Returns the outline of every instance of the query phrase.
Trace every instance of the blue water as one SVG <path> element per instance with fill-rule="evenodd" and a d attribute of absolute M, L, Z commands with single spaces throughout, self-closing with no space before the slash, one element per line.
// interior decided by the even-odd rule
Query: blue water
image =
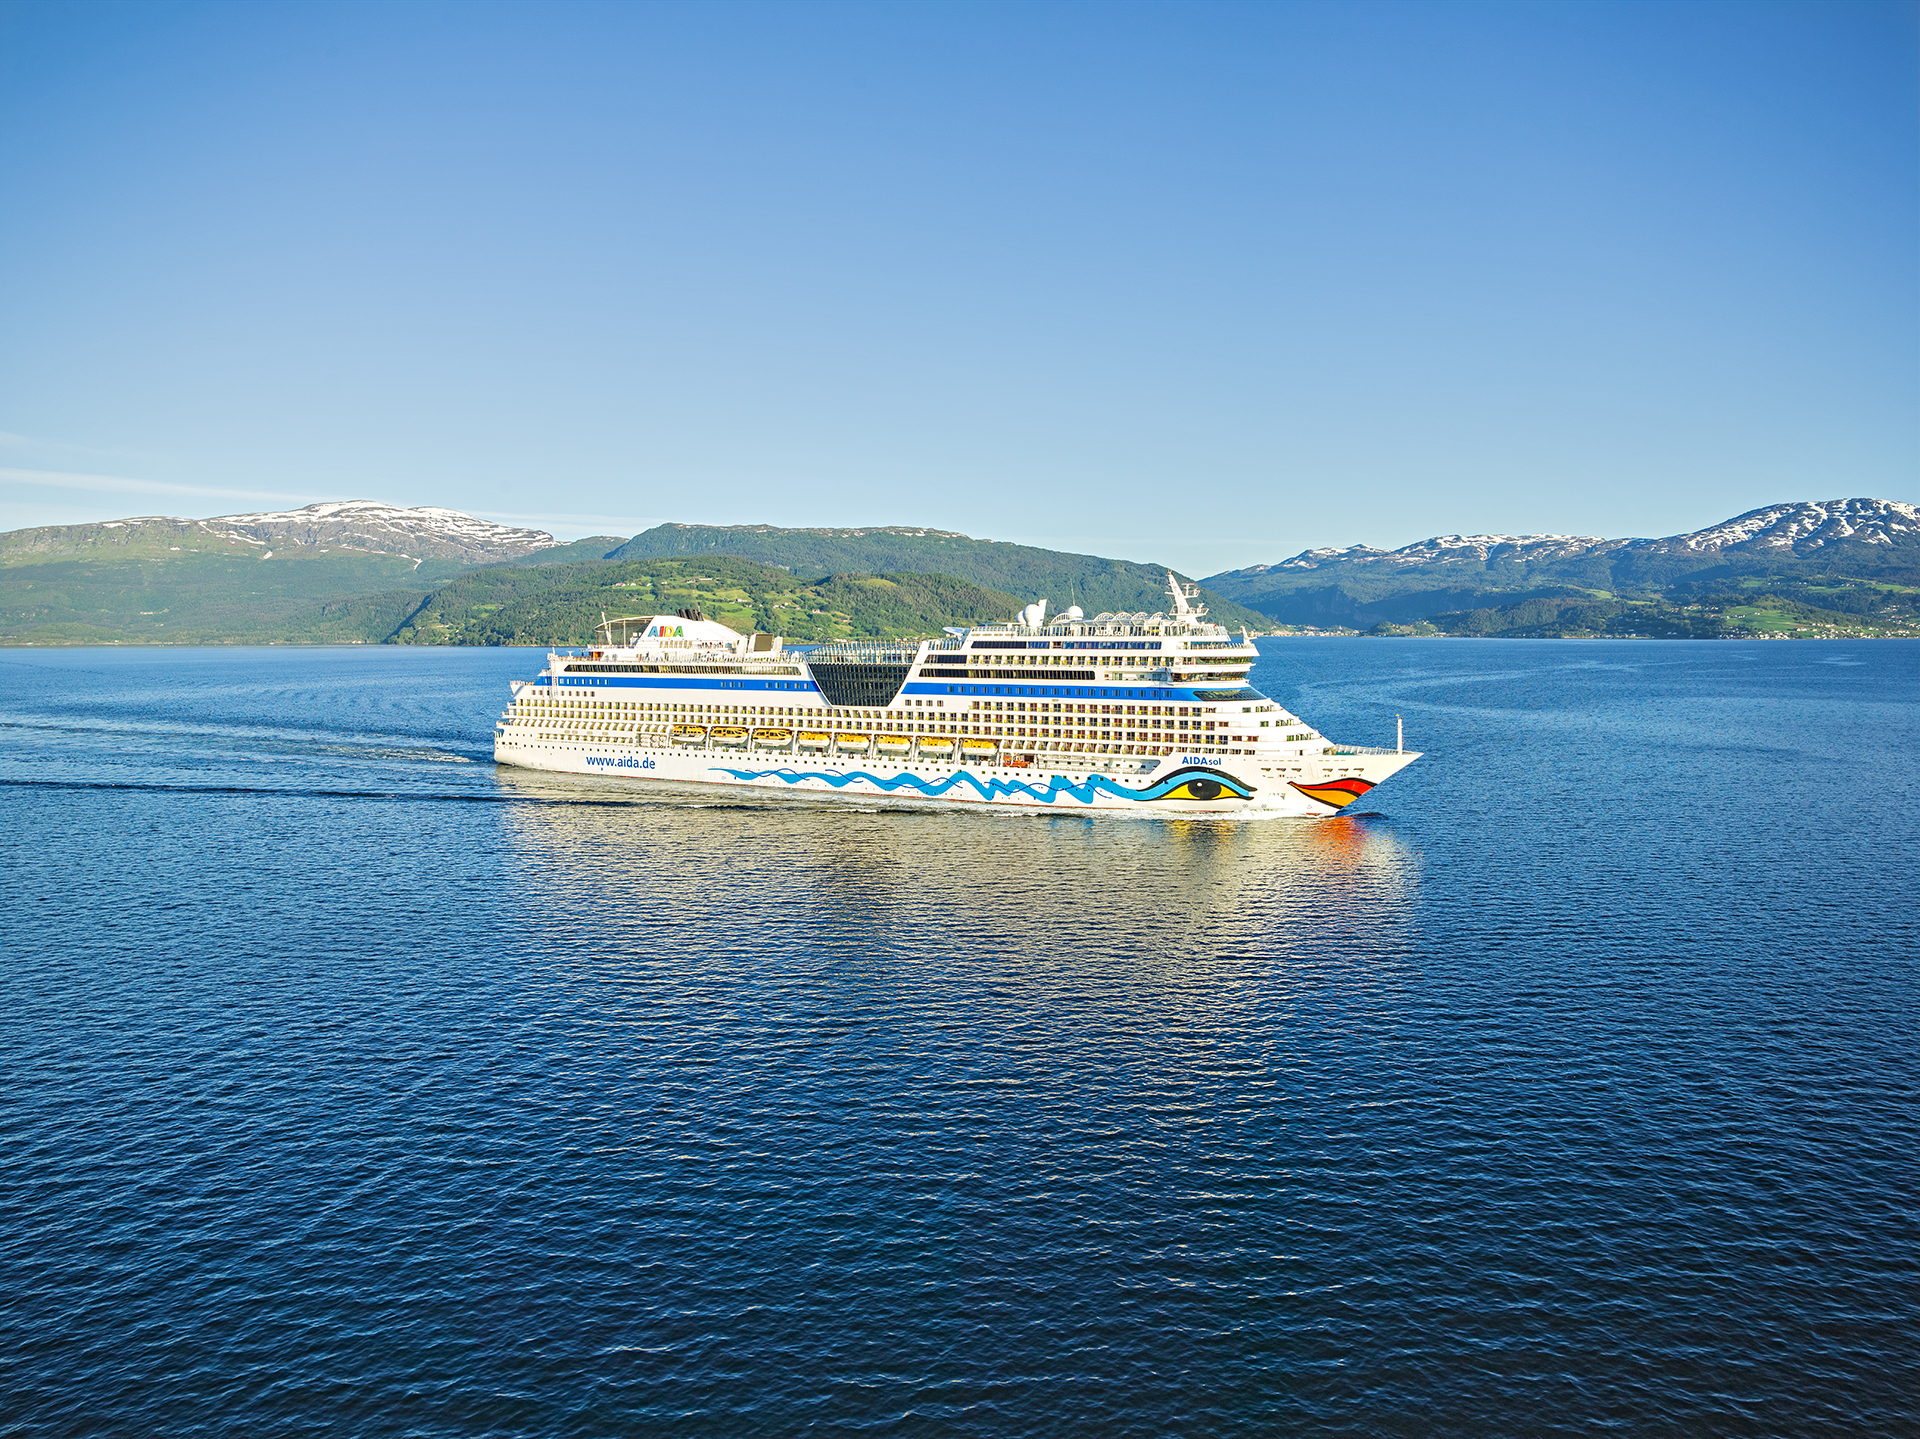
<path fill-rule="evenodd" d="M 941 812 L 632 788 L 495 770 L 489 726 L 526 651 L 0 650 L 0 844 L 5 844 L 4 1103 L 0 1108 L 0 1430 L 11 1435 L 1877 1435 L 1920 1432 L 1916 779 L 1917 643 L 1269 641 L 1258 681 L 1339 739 L 1391 744 L 1396 711 L 1427 758 L 1367 798 L 1374 814 L 1311 822 Z"/>

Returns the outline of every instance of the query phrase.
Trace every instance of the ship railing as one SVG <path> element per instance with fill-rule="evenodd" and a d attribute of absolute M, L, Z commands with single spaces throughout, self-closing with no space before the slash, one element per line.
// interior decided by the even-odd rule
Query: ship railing
<path fill-rule="evenodd" d="M 1372 747 L 1349 745 L 1336 745 L 1326 752 L 1336 755 L 1391 755 L 1405 752 L 1388 747 Z"/>
<path fill-rule="evenodd" d="M 815 645 L 787 645 L 786 650 L 808 663 L 847 663 L 904 665 L 912 662 L 921 648 L 917 641 L 890 644 L 827 642 Z"/>
<path fill-rule="evenodd" d="M 1222 636 L 1231 643 L 1232 630 L 1227 626 L 1203 619 L 1186 619 L 1152 623 L 1143 625 L 1124 622 L 1105 623 L 1093 620 L 1044 624 L 1038 627 L 1003 624 L 973 626 L 969 633 L 978 636 L 1014 636 L 1057 640 L 1070 638 L 1163 636 L 1168 637 L 1204 636 Z"/>
<path fill-rule="evenodd" d="M 1112 621 L 1085 620 L 1043 623 L 1039 626 L 1004 624 L 984 624 L 971 627 L 971 634 L 989 636 L 1014 636 L 1047 639 L 1083 637 L 1116 637 L 1183 634 L 1197 628 L 1220 628 L 1216 626 L 1194 627 L 1175 622 L 1134 623 L 1120 620 Z"/>

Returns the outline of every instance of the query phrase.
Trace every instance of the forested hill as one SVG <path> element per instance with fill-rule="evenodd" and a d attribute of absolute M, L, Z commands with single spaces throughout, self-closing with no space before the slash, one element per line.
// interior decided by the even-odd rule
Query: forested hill
<path fill-rule="evenodd" d="M 702 608 L 801 638 L 922 633 L 980 618 L 1002 620 L 1037 597 L 1088 611 L 1165 609 L 1165 571 L 1160 567 L 989 541 L 928 529 L 828 530 L 662 526 L 628 540 L 603 536 L 562 545 L 543 532 L 514 530 L 456 512 L 355 501 L 323 504 L 292 512 L 197 519 L 150 517 L 0 533 L 0 643 L 543 643 L 582 639 L 600 601 L 639 604 L 641 596 L 608 588 L 658 578 Z M 1260 615 L 1214 595 L 1213 617 L 1230 626 L 1265 628 Z M 708 595 L 701 574 L 718 582 L 724 571 L 739 594 Z"/>
<path fill-rule="evenodd" d="M 1021 607 L 1018 598 L 946 576 L 917 573 L 845 574 L 803 579 L 776 567 L 725 557 L 566 564 L 529 568 L 503 565 L 469 573 L 437 590 L 392 633 L 395 642 L 467 645 L 582 644 L 602 618 L 648 615 L 693 608 L 740 631 L 764 630 L 796 640 L 937 635 L 946 626 L 1007 620 Z"/>
<path fill-rule="evenodd" d="M 1062 552 L 921 527 L 799 528 L 663 524 L 633 537 L 610 556 L 618 559 L 722 554 L 780 566 L 799 574 L 920 572 L 951 575 L 981 586 L 1020 596 L 1023 602 L 1045 598 L 1056 612 L 1077 603 L 1089 616 L 1103 611 L 1151 613 L 1167 609 L 1166 577 L 1170 566 Z M 1210 608 L 1209 618 L 1231 628 L 1265 629 L 1272 623 L 1257 612 L 1203 586 L 1202 599 Z"/>

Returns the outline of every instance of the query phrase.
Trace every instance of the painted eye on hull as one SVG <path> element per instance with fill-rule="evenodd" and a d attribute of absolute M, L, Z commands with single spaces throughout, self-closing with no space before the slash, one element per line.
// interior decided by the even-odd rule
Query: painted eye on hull
<path fill-rule="evenodd" d="M 1166 777 L 1141 794 L 1142 799 L 1208 802 L 1224 798 L 1249 800 L 1253 793 L 1252 788 L 1223 772 L 1193 768 L 1182 770 Z"/>
<path fill-rule="evenodd" d="M 1220 797 L 1228 792 L 1225 786 L 1211 779 L 1192 779 L 1161 795 L 1161 799 L 1210 801 Z"/>

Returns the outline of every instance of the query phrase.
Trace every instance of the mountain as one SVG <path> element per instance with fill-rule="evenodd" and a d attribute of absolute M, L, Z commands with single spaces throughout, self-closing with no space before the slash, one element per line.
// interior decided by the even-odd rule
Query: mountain
<path fill-rule="evenodd" d="M 1452 535 L 1432 537 L 1389 552 L 1360 544 L 1342 549 L 1313 549 L 1272 565 L 1257 565 L 1211 577 L 1225 582 L 1287 571 L 1319 570 L 1342 565 L 1379 564 L 1400 567 L 1463 562 L 1477 565 L 1536 564 L 1628 551 L 1664 555 L 1717 555 L 1723 552 L 1810 555 L 1841 544 L 1872 544 L 1892 549 L 1920 546 L 1920 507 L 1870 498 L 1774 505 L 1751 511 L 1706 529 L 1659 539 L 1615 539 L 1560 535 Z"/>
<path fill-rule="evenodd" d="M 1041 549 L 922 527 L 821 528 L 661 525 L 625 541 L 608 535 L 561 545 L 543 531 L 504 526 L 453 510 L 343 500 L 294 510 L 196 519 L 156 516 L 0 533 L 0 643 L 549 643 L 585 640 L 599 614 L 698 607 L 736 624 L 805 639 L 931 633 L 946 625 L 1002 618 L 1030 599 L 1080 604 L 1088 613 L 1163 609 L 1164 567 Z M 1202 592 L 1216 621 L 1264 630 L 1276 623 L 1380 632 L 1515 635 L 1920 634 L 1920 509 L 1900 502 L 1852 499 L 1763 507 L 1703 530 L 1653 540 L 1557 535 L 1445 535 L 1390 551 L 1361 545 L 1314 551 L 1209 577 Z"/>
<path fill-rule="evenodd" d="M 771 629 L 798 640 L 935 633 L 947 625 L 1010 617 L 1025 598 L 913 566 L 898 573 L 794 571 L 710 554 L 694 559 L 609 558 L 626 547 L 619 537 L 604 536 L 562 545 L 545 532 L 495 524 L 458 511 L 347 500 L 281 512 L 190 518 L 147 515 L 88 525 L 45 527 L 0 534 L 0 643 L 363 643 L 532 644 L 585 642 L 601 615 L 696 607 L 745 629 Z"/>
<path fill-rule="evenodd" d="M 1166 603 L 1163 567 L 991 541 L 924 527 L 805 529 L 663 525 L 625 541 L 606 535 L 561 546 L 543 531 L 501 526 L 452 509 L 399 507 L 365 500 L 324 503 L 295 510 L 193 519 L 148 515 L 90 525 L 47 527 L 0 535 L 0 643 L 378 642 L 396 637 L 454 643 L 556 642 L 576 631 L 584 611 L 567 607 L 617 580 L 560 576 L 562 565 L 611 566 L 658 559 L 735 557 L 786 572 L 795 594 L 784 602 L 806 617 L 794 637 L 905 633 L 914 625 L 939 627 L 980 609 L 996 618 L 1037 597 L 1088 610 L 1160 610 Z M 520 610 L 495 623 L 476 618 L 475 605 L 532 603 L 533 591 L 565 583 L 578 591 L 535 623 Z M 543 578 L 514 581 L 498 573 L 472 592 L 458 588 L 429 603 L 447 584 L 478 569 L 538 571 Z M 1216 595 L 1207 597 L 1215 618 L 1228 625 L 1265 628 L 1263 616 Z M 894 590 L 885 604 L 883 588 L 865 582 L 883 578 Z"/>
<path fill-rule="evenodd" d="M 560 546 L 545 532 L 499 525 L 445 508 L 409 508 L 351 500 L 283 512 L 193 518 L 142 516 L 93 524 L 43 527 L 0 534 L 0 642 L 378 642 L 435 587 L 478 563 L 539 563 L 543 556 L 578 558 L 580 546 Z M 597 556 L 620 542 L 610 538 L 581 544 Z"/>
<path fill-rule="evenodd" d="M 728 555 L 774 565 L 805 575 L 914 572 L 946 574 L 989 589 L 1021 596 L 1023 602 L 1047 598 L 1056 610 L 1078 603 L 1087 613 L 1165 610 L 1167 566 L 1055 551 L 924 527 L 796 528 L 663 524 L 634 537 L 609 556 L 617 560 L 673 556 Z M 1202 591 L 1211 619 L 1234 628 L 1265 629 L 1271 622 L 1221 594 Z"/>
<path fill-rule="evenodd" d="M 557 544 L 553 536 L 543 531 L 502 526 L 455 510 L 434 507 L 406 508 L 359 500 L 316 504 L 292 511 L 223 516 L 197 523 L 205 531 L 269 547 L 348 550 L 413 559 L 454 559 L 469 564 L 524 557 Z"/>
<path fill-rule="evenodd" d="M 1837 614 L 1894 613 L 1908 603 L 1896 597 L 1920 578 L 1920 508 L 1899 502 L 1861 498 L 1765 506 L 1702 530 L 1652 540 L 1559 535 L 1450 535 L 1434 537 L 1390 551 L 1364 546 L 1303 551 L 1289 559 L 1209 576 L 1208 587 L 1285 623 L 1369 627 L 1542 601 L 1629 602 L 1662 599 L 1700 603 L 1700 595 L 1795 591 L 1775 597 Z M 1854 596 L 1869 609 L 1832 608 L 1833 595 L 1863 586 L 1874 594 Z M 1840 587 L 1815 583 L 1823 577 L 1846 580 Z"/>
<path fill-rule="evenodd" d="M 1791 553 L 1797 557 L 1816 556 L 1822 550 L 1862 544 L 1912 550 L 1920 546 L 1920 508 L 1899 502 L 1862 498 L 1854 499 L 1783 504 L 1750 511 L 1714 527 L 1660 540 L 1629 542 L 1657 553 Z"/>
<path fill-rule="evenodd" d="M 916 573 L 836 575 L 810 581 L 778 567 L 727 557 L 709 556 L 696 559 L 647 559 L 539 567 L 494 566 L 467 573 L 431 594 L 392 631 L 396 642 L 467 645 L 577 644 L 587 642 L 603 616 L 619 617 L 673 612 L 690 607 L 741 631 L 761 630 L 783 634 L 792 641 L 936 634 L 945 626 L 1007 619 L 1024 601 L 943 575 Z"/>
<path fill-rule="evenodd" d="M 117 548 L 237 545 L 253 549 L 381 556 L 419 561 L 435 559 L 474 564 L 522 558 L 558 545 L 553 536 L 542 531 L 507 527 L 444 507 L 405 508 L 369 500 L 318 503 L 297 510 L 220 516 L 204 519 L 146 516 L 90 524 L 29 529 L 0 534 L 0 564 L 18 555 L 94 555 Z"/>

